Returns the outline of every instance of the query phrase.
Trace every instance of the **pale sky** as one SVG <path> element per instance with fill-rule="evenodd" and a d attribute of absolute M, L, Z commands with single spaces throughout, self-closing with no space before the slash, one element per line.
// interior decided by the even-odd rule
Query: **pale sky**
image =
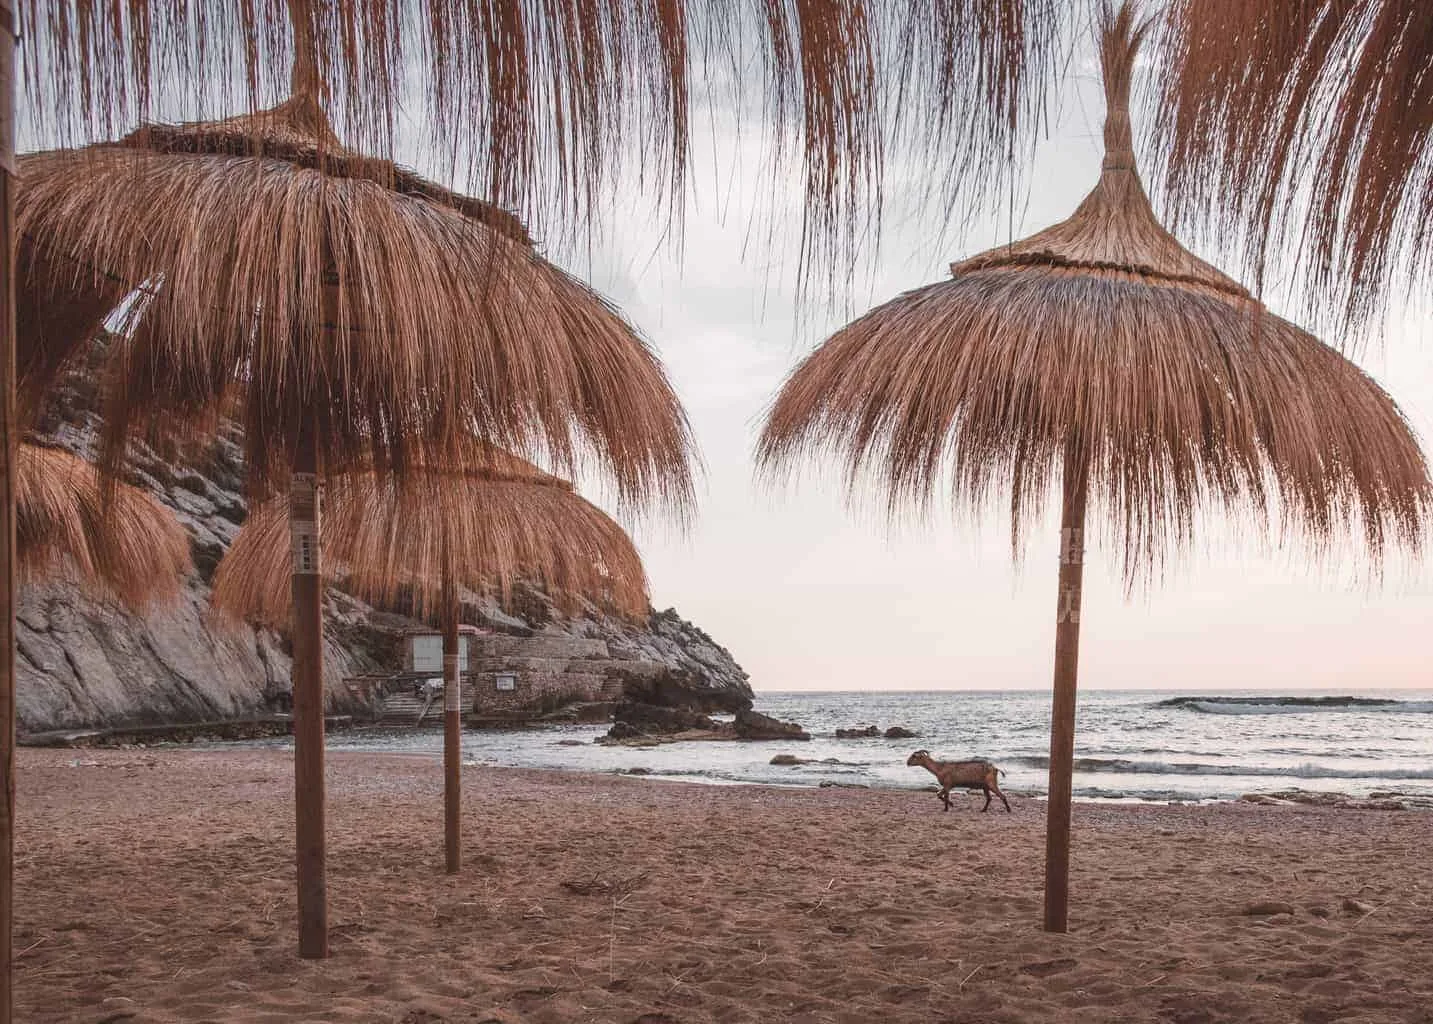
<path fill-rule="evenodd" d="M 998 508 L 978 523 L 944 517 L 889 528 L 881 517 L 852 513 L 836 485 L 804 477 L 799 486 L 771 489 L 754 479 L 752 452 L 765 408 L 794 364 L 834 330 L 874 304 L 946 276 L 948 263 L 1008 239 L 1004 216 L 938 242 L 919 208 L 896 220 L 875 266 L 841 312 L 807 304 L 799 326 L 791 288 L 794 248 L 752 243 L 747 214 L 771 184 L 748 168 L 758 143 L 721 130 L 696 141 L 696 190 L 680 258 L 633 219 L 618 215 L 587 263 L 567 261 L 622 307 L 656 346 L 689 413 L 706 466 L 697 521 L 686 535 L 639 523 L 634 533 L 648 565 L 655 607 L 674 606 L 733 652 L 758 690 L 1042 688 L 1050 684 L 1053 649 L 1057 519 L 1033 535 L 1021 570 L 1012 567 L 1007 531 Z M 1094 545 L 1087 556 L 1081 659 L 1081 688 L 1244 689 L 1433 687 L 1433 570 L 1394 563 L 1382 588 L 1358 580 L 1347 563 L 1327 570 L 1235 538 L 1217 517 L 1202 534 L 1201 547 L 1174 567 L 1160 584 L 1127 600 L 1112 559 Z M 1027 205 L 1013 217 L 1017 239 L 1069 215 L 1097 179 L 1103 104 L 1088 56 L 1059 102 L 1058 122 L 1036 158 Z M 1362 346 L 1357 360 L 1398 400 L 1425 444 L 1433 435 L 1433 314 L 1399 309 L 1382 342 Z M 1237 272 L 1228 255 L 1202 248 L 1200 254 Z M 793 210 L 799 193 L 784 197 Z"/>

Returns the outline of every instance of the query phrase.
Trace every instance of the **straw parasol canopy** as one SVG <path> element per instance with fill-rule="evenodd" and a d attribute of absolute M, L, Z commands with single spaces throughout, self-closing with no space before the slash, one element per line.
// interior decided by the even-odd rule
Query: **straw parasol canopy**
<path fill-rule="evenodd" d="M 119 143 L 34 155 L 21 167 L 27 184 L 17 208 L 18 233 L 40 252 L 31 266 L 80 266 L 71 276 L 96 291 L 117 278 L 129 296 L 120 346 L 108 372 L 102 463 L 115 471 L 137 426 L 180 436 L 209 434 L 216 410 L 233 401 L 241 411 L 250 497 L 264 498 L 286 483 L 293 601 L 296 858 L 301 956 L 327 956 L 320 478 L 362 469 L 393 482 L 424 468 L 462 469 L 470 437 L 543 456 L 565 471 L 595 463 L 623 503 L 683 513 L 691 501 L 690 434 L 683 412 L 655 357 L 631 327 L 601 298 L 539 256 L 517 220 L 499 209 L 440 188 L 388 162 L 346 150 L 333 133 L 323 106 L 321 25 L 329 4 L 288 0 L 294 44 L 290 99 L 273 110 L 216 123 L 144 127 Z"/>
<path fill-rule="evenodd" d="M 1165 78 L 1159 128 L 1169 144 L 1165 180 L 1175 214 L 1206 224 L 1221 237 L 1243 237 L 1260 278 L 1276 258 L 1279 277 L 1295 273 L 1311 311 L 1341 323 L 1355 323 L 1376 313 L 1403 288 L 1410 292 L 1433 281 L 1433 20 L 1426 0 L 1314 0 L 1293 4 L 1271 0 L 1176 0 L 1169 8 L 1168 74 Z M 1289 261 L 1282 253 L 1296 247 L 1299 259 Z"/>
<path fill-rule="evenodd" d="M 690 498 L 689 432 L 679 404 L 650 349 L 616 311 L 589 289 L 539 256 L 516 218 L 488 204 L 446 191 L 392 164 L 350 153 L 333 136 L 312 84 L 295 74 L 300 92 L 271 112 L 214 123 L 144 127 L 119 143 L 25 156 L 17 217 L 22 246 L 21 365 L 58 368 L 120 295 L 132 294 L 124 344 L 110 372 L 104 461 L 113 468 L 135 427 L 162 418 L 184 420 L 239 390 L 251 488 L 260 497 L 285 477 L 296 438 L 311 437 L 321 466 L 395 468 L 444 446 L 448 431 L 473 430 L 516 448 L 544 450 L 562 468 L 594 461 L 632 504 L 656 499 L 679 509 Z"/>
<path fill-rule="evenodd" d="M 16 454 L 16 542 L 22 583 L 57 577 L 73 579 L 94 596 L 115 598 L 137 612 L 177 597 L 184 577 L 192 571 L 189 540 L 172 513 L 149 495 L 129 485 L 116 483 L 107 501 L 95 466 L 68 451 L 21 443 Z"/>
<path fill-rule="evenodd" d="M 476 192 L 540 219 L 545 234 L 579 235 L 601 198 L 634 181 L 680 221 L 693 135 L 704 105 L 744 111 L 743 124 L 772 129 L 776 144 L 766 148 L 775 171 L 794 164 L 803 175 L 804 238 L 819 252 L 845 256 L 864 228 L 878 223 L 886 154 L 902 140 L 963 155 L 946 192 L 954 204 L 987 189 L 990 163 L 1024 147 L 1038 128 L 1043 87 L 1059 60 L 1056 25 L 1065 0 L 1007 0 L 981 4 L 926 0 L 665 0 L 659 4 L 612 0 L 554 3 L 549 0 L 325 0 L 308 4 L 302 19 L 290 19 L 281 0 L 206 0 L 200 9 L 166 0 L 18 0 L 26 104 L 40 131 L 66 139 L 104 137 L 152 114 L 159 101 L 259 109 L 258 97 L 277 95 L 296 28 L 309 38 L 316 65 L 333 90 L 343 136 L 369 152 L 391 154 L 402 111 L 422 123 L 434 154 L 471 174 Z"/>
<path fill-rule="evenodd" d="M 507 453 L 492 448 L 487 468 L 460 471 L 431 470 L 400 487 L 371 473 L 356 473 L 329 480 L 321 531 L 329 581 L 373 604 L 390 607 L 401 599 L 420 616 L 437 620 L 443 615 L 445 579 L 475 591 L 503 594 L 518 580 L 543 583 L 559 606 L 573 611 L 585 600 L 623 615 L 642 618 L 649 610 L 645 573 L 639 555 L 625 531 L 597 507 L 576 493 L 571 484 Z M 255 508 L 214 576 L 214 609 L 225 615 L 276 627 L 288 621 L 291 606 L 289 539 L 285 508 L 280 501 Z"/>
<path fill-rule="evenodd" d="M 1040 512 L 1057 470 L 1062 481 L 1062 534 L 1047 866 L 1046 927 L 1063 931 L 1069 795 L 1086 501 L 1092 496 L 1122 556 L 1127 581 L 1156 569 L 1167 550 L 1189 542 L 1198 510 L 1213 507 L 1279 524 L 1319 545 L 1354 530 L 1374 560 L 1395 542 L 1417 552 L 1433 495 L 1424 456 L 1398 408 L 1382 389 L 1339 353 L 1264 308 L 1242 286 L 1183 248 L 1155 217 L 1135 167 L 1128 107 L 1132 69 L 1146 27 L 1129 4 L 1101 16 L 1100 46 L 1108 109 L 1101 179 L 1071 218 L 1036 234 L 952 265 L 950 280 L 906 293 L 840 330 L 791 374 L 774 403 L 759 442 L 759 460 L 770 470 L 805 456 L 839 451 L 850 487 L 871 476 L 893 510 L 912 500 L 928 503 L 947 469 L 956 505 L 976 508 L 997 492 L 1009 495 L 1013 543 Z"/>

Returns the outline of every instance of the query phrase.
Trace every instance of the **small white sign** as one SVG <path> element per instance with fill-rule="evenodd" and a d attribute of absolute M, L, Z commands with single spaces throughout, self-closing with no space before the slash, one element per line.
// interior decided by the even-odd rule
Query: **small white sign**
<path fill-rule="evenodd" d="M 512 674 L 500 674 L 496 676 L 496 689 L 499 691 L 514 691 L 516 687 L 516 676 Z"/>
<path fill-rule="evenodd" d="M 445 689 L 445 711 L 454 712 L 461 711 L 461 681 L 456 679 L 449 682 Z"/>
<path fill-rule="evenodd" d="M 319 549 L 318 524 L 311 522 L 291 521 L 291 539 L 292 569 L 293 573 L 303 575 L 316 575 L 319 571 Z"/>

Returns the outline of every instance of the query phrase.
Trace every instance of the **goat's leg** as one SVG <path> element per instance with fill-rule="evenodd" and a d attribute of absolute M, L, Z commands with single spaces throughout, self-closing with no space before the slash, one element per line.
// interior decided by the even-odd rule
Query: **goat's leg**
<path fill-rule="evenodd" d="M 1012 811 L 1008 801 L 1002 791 L 997 788 L 995 792 L 999 796 L 1008 814 Z"/>
<path fill-rule="evenodd" d="M 991 803 L 991 790 L 987 787 L 982 787 L 985 795 L 985 803 L 982 809 L 982 813 L 987 812 Z"/>
<path fill-rule="evenodd" d="M 944 803 L 944 810 L 949 813 L 950 807 L 949 788 L 947 787 L 941 789 L 938 794 Z"/>

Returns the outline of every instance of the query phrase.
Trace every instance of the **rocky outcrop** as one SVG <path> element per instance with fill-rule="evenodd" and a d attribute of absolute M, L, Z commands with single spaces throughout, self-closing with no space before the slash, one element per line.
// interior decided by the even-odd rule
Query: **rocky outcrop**
<path fill-rule="evenodd" d="M 749 710 L 743 710 L 736 713 L 732 728 L 738 738 L 744 740 L 791 740 L 810 741 L 810 736 L 799 724 L 783 722 L 769 716 Z"/>
<path fill-rule="evenodd" d="M 171 508 L 189 534 L 196 568 L 176 605 L 143 619 L 84 593 L 72 583 L 60 581 L 24 588 L 17 611 L 17 715 L 20 732 L 208 722 L 286 709 L 291 661 L 286 639 L 273 631 L 217 624 L 209 615 L 210 579 L 244 520 L 242 438 L 231 425 L 222 425 L 216 442 L 202 450 L 137 446 L 128 479 Z M 557 614 L 541 590 L 520 587 L 506 606 L 473 597 L 464 609 L 464 621 L 495 631 L 484 657 L 499 665 L 504 658 L 522 660 L 521 668 L 553 672 L 559 698 L 568 679 L 574 701 L 599 691 L 610 701 L 628 692 L 653 697 L 658 705 L 729 711 L 751 706 L 749 678 L 726 650 L 673 610 L 653 613 L 646 624 L 612 620 L 593 611 L 568 619 Z M 344 684 L 347 677 L 395 669 L 400 663 L 398 633 L 419 622 L 377 610 L 338 590 L 329 589 L 325 613 L 325 680 L 331 713 L 367 712 L 369 696 Z M 59 390 L 33 439 L 92 457 L 94 392 L 88 375 L 77 374 Z M 505 636 L 521 642 L 522 652 L 503 648 Z M 550 698 L 539 711 L 554 711 Z"/>
<path fill-rule="evenodd" d="M 614 712 L 614 725 L 598 742 L 645 745 L 656 742 L 674 742 L 694 740 L 733 740 L 756 741 L 783 740 L 809 740 L 810 736 L 799 725 L 784 722 L 748 709 L 737 711 L 733 722 L 719 722 L 687 709 L 649 705 L 633 702 L 622 702 Z"/>
<path fill-rule="evenodd" d="M 835 730 L 835 736 L 839 739 L 881 738 L 892 739 L 916 738 L 919 734 L 900 726 L 891 726 L 883 732 L 877 725 L 869 725 L 864 727 L 839 728 Z"/>
<path fill-rule="evenodd" d="M 715 731 L 720 729 L 720 724 L 705 715 L 684 708 L 659 706 L 632 702 L 623 702 L 614 709 L 612 735 L 616 738 L 625 738 L 629 736 L 665 734 L 697 730 Z"/>

